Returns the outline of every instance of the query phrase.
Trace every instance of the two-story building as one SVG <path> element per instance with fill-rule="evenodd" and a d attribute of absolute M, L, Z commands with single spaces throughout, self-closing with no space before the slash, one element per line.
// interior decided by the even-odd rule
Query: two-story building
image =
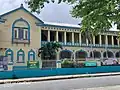
<path fill-rule="evenodd" d="M 3 51 L 1 50 L 5 51 L 5 55 L 8 56 L 9 62 L 13 62 L 15 68 L 16 67 L 26 67 L 27 65 L 27 61 L 30 60 L 39 60 L 38 55 L 37 57 L 38 50 L 41 46 L 47 42 L 56 41 L 60 42 L 63 46 L 64 49 L 58 52 L 54 60 L 58 60 L 66 58 L 71 59 L 71 58 L 73 55 L 76 60 L 85 60 L 85 58 L 90 57 L 92 57 L 92 50 L 95 58 L 119 58 L 120 56 L 120 50 L 119 52 L 120 44 L 119 46 L 120 43 L 118 39 L 117 38 L 118 31 L 110 31 L 98 34 L 98 36 L 93 37 L 93 44 L 90 44 L 90 43 L 87 39 L 84 34 L 80 33 L 80 27 L 79 25 L 75 25 L 56 23 L 51 23 L 45 22 L 40 19 L 24 8 L 22 4 L 19 8 L 15 9 L 4 14 L 0 15 L 0 50 Z M 42 56 L 41 59 L 42 60 L 43 60 Z M 92 49 L 91 47 L 92 45 Z"/>

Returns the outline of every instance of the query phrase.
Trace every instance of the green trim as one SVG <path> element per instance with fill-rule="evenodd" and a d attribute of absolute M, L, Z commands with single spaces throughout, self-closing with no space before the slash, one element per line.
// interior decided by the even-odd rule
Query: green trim
<path fill-rule="evenodd" d="M 35 61 L 35 52 L 31 49 L 28 53 L 28 61 L 30 61 L 30 56 L 33 56 L 33 60 Z M 32 54 L 31 55 L 31 53 L 32 53 Z"/>
<path fill-rule="evenodd" d="M 14 62 L 13 59 L 14 56 L 12 55 L 14 55 L 12 50 L 10 49 L 8 49 L 5 53 L 6 56 L 11 56 L 11 62 Z M 11 54 L 8 54 L 9 53 Z"/>
<path fill-rule="evenodd" d="M 25 54 L 23 50 L 21 48 L 17 53 L 17 63 L 24 63 L 25 61 Z M 19 61 L 19 56 L 22 56 L 22 61 Z M 20 54 L 21 53 L 23 54 Z"/>
<path fill-rule="evenodd" d="M 27 27 L 28 31 L 28 37 L 27 41 L 28 39 L 28 44 L 30 44 L 30 25 L 27 21 L 22 18 L 15 20 L 12 25 L 12 43 L 14 43 L 14 38 L 15 40 L 14 35 L 14 28 L 16 28 L 15 25 L 17 22 L 23 22 L 27 24 L 28 28 Z M 17 43 L 21 43 L 21 42 L 17 42 Z M 26 43 L 24 42 L 22 42 L 22 43 Z M 26 28 L 25 26 L 24 28 Z"/>
<path fill-rule="evenodd" d="M 85 53 L 85 57 L 88 57 L 88 53 L 85 51 L 81 49 L 79 50 L 77 50 L 76 53 L 79 52 L 84 52 Z"/>

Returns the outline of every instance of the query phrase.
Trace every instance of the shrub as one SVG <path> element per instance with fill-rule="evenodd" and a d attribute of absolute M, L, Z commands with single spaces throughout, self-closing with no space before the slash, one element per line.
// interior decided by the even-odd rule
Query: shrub
<path fill-rule="evenodd" d="M 73 61 L 69 60 L 63 60 L 63 62 L 61 64 L 62 68 L 73 68 L 74 66 Z"/>

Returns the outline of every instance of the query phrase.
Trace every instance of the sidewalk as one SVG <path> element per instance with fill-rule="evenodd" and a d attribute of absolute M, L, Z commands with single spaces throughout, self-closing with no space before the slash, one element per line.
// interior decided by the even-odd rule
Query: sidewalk
<path fill-rule="evenodd" d="M 120 72 L 117 72 L 113 73 L 103 73 L 91 74 L 87 74 L 73 75 L 69 75 L 59 76 L 55 76 L 43 77 L 29 78 L 15 79 L 10 79 L 0 80 L 0 84 L 13 83 L 17 83 L 28 82 L 32 82 L 43 81 L 54 80 L 67 79 L 79 78 L 92 77 L 98 77 L 107 76 L 111 76 L 120 75 Z"/>

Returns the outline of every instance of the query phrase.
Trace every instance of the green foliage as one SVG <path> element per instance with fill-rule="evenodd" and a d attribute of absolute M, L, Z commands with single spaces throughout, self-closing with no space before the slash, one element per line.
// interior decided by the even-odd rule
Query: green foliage
<path fill-rule="evenodd" d="M 28 5 L 32 12 L 35 12 L 40 13 L 41 9 L 44 8 L 45 4 L 52 3 L 53 3 L 57 0 L 25 0 L 25 1 Z M 58 0 L 58 4 L 62 2 L 71 3 L 73 3 L 77 0 Z"/>
<path fill-rule="evenodd" d="M 44 59 L 48 60 L 46 59 L 52 59 L 56 54 L 60 47 L 60 49 L 62 49 L 62 45 L 60 43 L 56 42 L 47 42 L 46 44 L 41 47 L 38 51 L 38 55 L 40 58 L 41 53 L 43 57 L 44 55 Z"/>
<path fill-rule="evenodd" d="M 73 68 L 74 66 L 74 65 L 73 61 L 69 60 L 63 60 L 61 64 L 62 68 Z"/>
<path fill-rule="evenodd" d="M 120 0 L 58 0 L 58 4 L 62 2 L 69 3 L 67 4 L 72 4 L 73 6 L 73 8 L 71 12 L 72 16 L 76 18 L 82 18 L 81 25 L 81 32 L 84 32 L 89 31 L 90 34 L 96 35 L 100 32 L 108 31 L 112 26 L 112 23 L 118 24 L 118 23 L 120 20 Z M 27 0 L 28 5 L 31 10 L 31 11 L 40 13 L 40 11 L 45 5 L 45 3 L 48 3 L 53 2 L 53 3 L 57 0 Z"/>
<path fill-rule="evenodd" d="M 120 12 L 119 6 L 120 0 L 80 0 L 79 3 L 76 4 L 73 8 L 72 12 L 71 12 L 73 16 L 74 17 L 78 18 L 82 18 L 82 20 L 81 25 L 82 23 L 81 31 L 83 32 L 87 30 L 91 32 L 96 35 L 97 34 L 100 32 L 103 32 L 108 30 L 113 26 L 110 24 L 114 23 L 119 22 L 120 16 L 119 10 Z"/>

